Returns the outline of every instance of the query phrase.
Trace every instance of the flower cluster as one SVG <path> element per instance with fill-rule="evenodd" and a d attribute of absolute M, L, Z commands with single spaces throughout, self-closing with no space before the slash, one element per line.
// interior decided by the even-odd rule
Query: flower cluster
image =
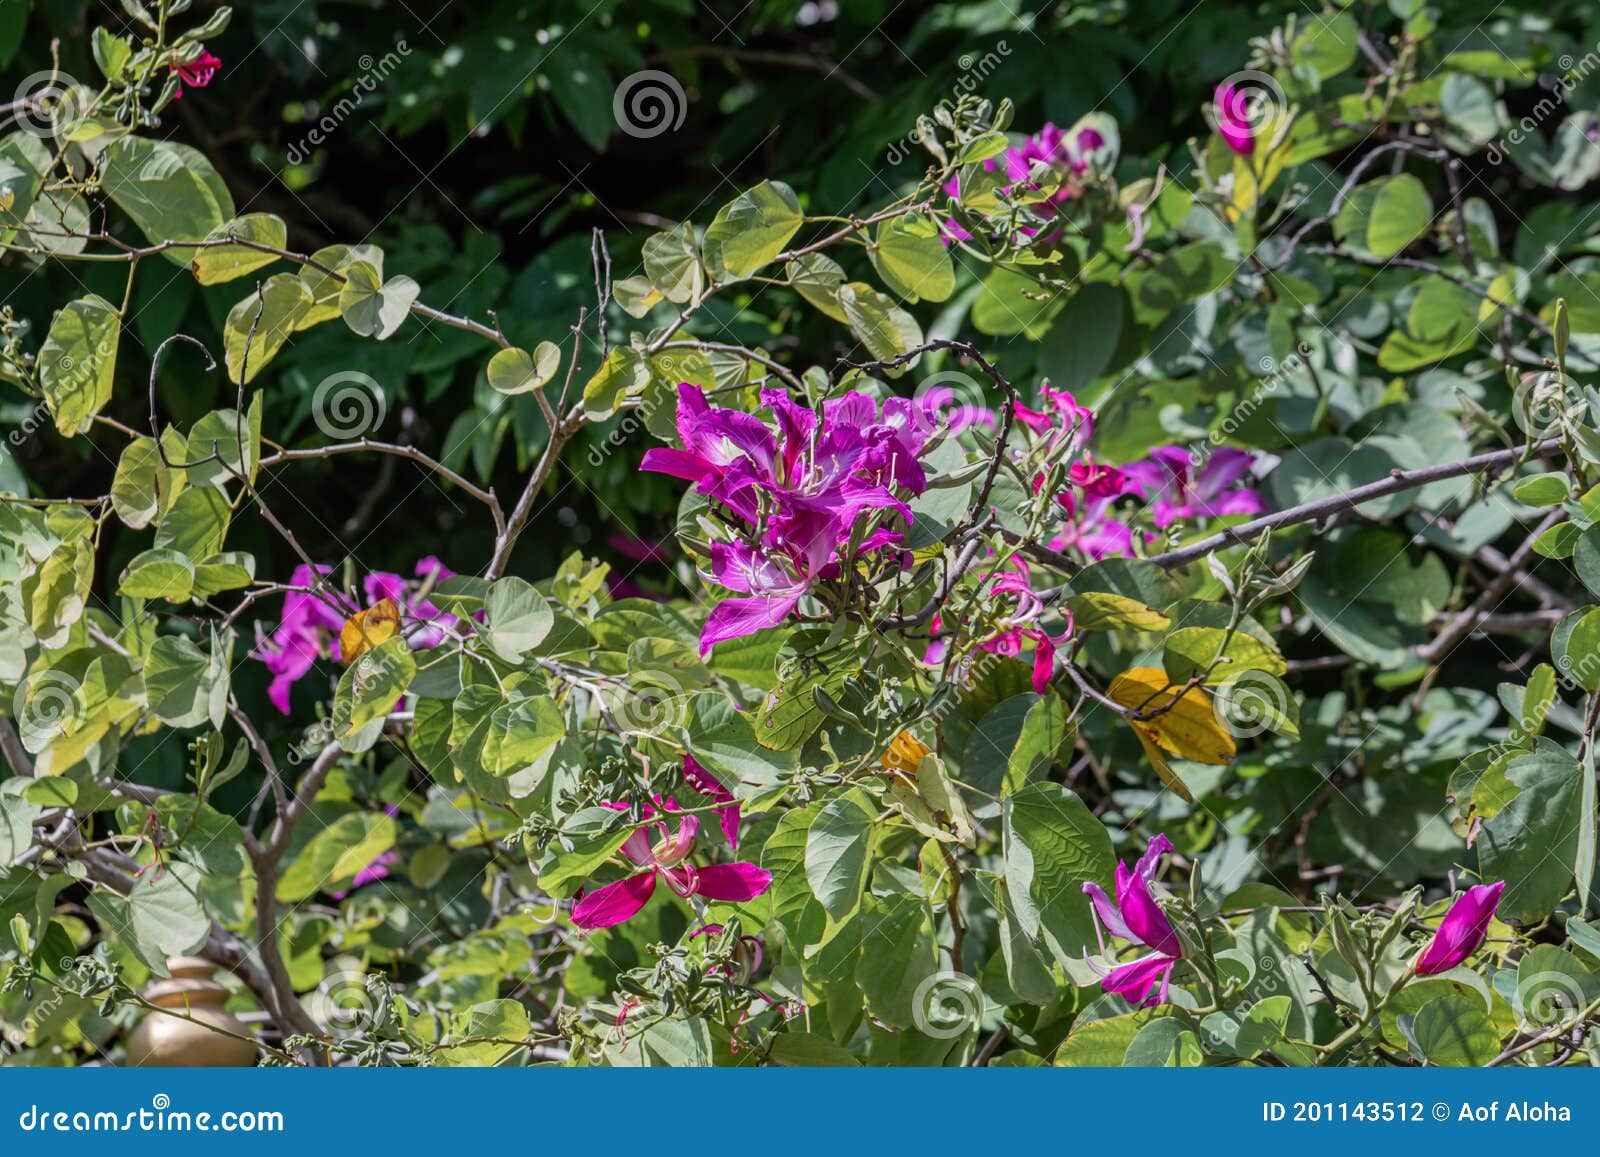
<path fill-rule="evenodd" d="M 655 796 L 655 805 L 643 808 L 644 824 L 636 829 L 620 847 L 624 856 L 641 870 L 625 878 L 580 895 L 570 914 L 575 927 L 590 930 L 608 927 L 628 920 L 643 908 L 662 879 L 676 895 L 737 903 L 757 898 L 770 888 L 772 874 L 751 862 L 736 862 L 698 867 L 688 862 L 701 824 L 697 814 L 679 814 L 675 832 L 666 818 L 682 811 L 674 799 Z M 740 814 L 732 795 L 692 758 L 684 758 L 684 776 L 697 791 L 718 803 L 728 804 L 716 812 L 730 849 L 738 849 Z M 627 810 L 627 804 L 604 804 L 614 810 Z"/>
<path fill-rule="evenodd" d="M 1190 452 L 1178 444 L 1153 447 L 1146 458 L 1114 468 L 1083 461 L 1074 465 L 1069 477 L 1075 488 L 1056 496 L 1069 517 L 1066 526 L 1048 545 L 1058 551 L 1075 550 L 1091 560 L 1134 555 L 1134 529 L 1115 515 L 1117 500 L 1130 495 L 1148 503 L 1151 521 L 1160 530 L 1177 522 L 1216 517 L 1260 514 L 1267 508 L 1260 494 L 1244 482 L 1256 464 L 1256 456 L 1247 451 L 1225 447 L 1214 450 L 1197 469 Z"/>
<path fill-rule="evenodd" d="M 277 628 L 268 636 L 258 624 L 254 657 L 264 662 L 273 677 L 268 696 L 281 713 L 289 714 L 291 688 L 320 659 L 340 660 L 339 632 L 354 609 L 327 587 L 323 580 L 332 568 L 321 564 L 315 568 L 302 564 L 293 572 Z M 362 583 L 368 607 L 387 599 L 399 607 L 410 645 L 421 650 L 438 645 L 459 620 L 438 608 L 426 596 L 438 582 L 454 574 L 435 557 L 429 555 L 416 563 L 413 582 L 391 572 L 371 572 Z"/>
<path fill-rule="evenodd" d="M 708 617 L 699 641 L 703 658 L 718 643 L 783 623 L 815 584 L 838 576 L 845 552 L 857 560 L 901 541 L 902 529 L 880 524 L 856 539 L 857 522 L 864 516 L 894 515 L 909 525 L 911 514 L 904 497 L 922 494 L 928 483 L 919 459 L 938 427 L 937 411 L 925 401 L 889 397 L 880 407 L 870 396 L 854 391 L 823 403 L 821 414 L 795 403 L 783 389 L 763 389 L 760 402 L 776 417 L 776 432 L 755 414 L 710 405 L 700 387 L 680 384 L 677 428 L 682 448 L 654 448 L 644 455 L 642 468 L 695 482 L 697 489 L 745 524 L 744 536 L 711 545 L 711 574 L 719 585 L 744 597 L 723 599 Z"/>
<path fill-rule="evenodd" d="M 1003 172 L 1007 181 L 1006 191 L 1009 196 L 1017 190 L 1048 191 L 1045 196 L 1029 206 L 1031 213 L 1045 221 L 1055 218 L 1063 206 L 1079 197 L 1083 193 L 1085 179 L 1095 164 L 1097 152 L 1108 144 L 1104 134 L 1090 125 L 1064 131 L 1052 123 L 1047 123 L 1034 135 L 982 163 L 987 172 Z M 941 226 L 947 245 L 971 239 L 972 234 L 955 221 L 945 220 Z M 960 177 L 956 174 L 945 183 L 944 190 L 953 200 L 961 197 Z M 1035 239 L 1045 226 L 1021 226 L 1017 232 L 1024 238 Z"/>

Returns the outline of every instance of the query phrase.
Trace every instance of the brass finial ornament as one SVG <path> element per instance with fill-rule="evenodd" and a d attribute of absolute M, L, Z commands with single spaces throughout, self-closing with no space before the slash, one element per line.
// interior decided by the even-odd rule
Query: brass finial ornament
<path fill-rule="evenodd" d="M 213 979 L 214 964 L 200 957 L 186 956 L 168 958 L 170 977 L 155 982 L 144 996 L 159 1009 L 173 1009 L 176 1016 L 152 1009 L 133 1032 L 126 1047 L 126 1064 L 130 1067 L 242 1067 L 255 1065 L 257 1048 L 249 1039 L 249 1028 L 224 1008 L 229 990 Z"/>

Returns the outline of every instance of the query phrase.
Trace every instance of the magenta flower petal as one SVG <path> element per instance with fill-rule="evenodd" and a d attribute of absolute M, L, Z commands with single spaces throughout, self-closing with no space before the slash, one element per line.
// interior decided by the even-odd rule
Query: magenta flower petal
<path fill-rule="evenodd" d="M 1424 976 L 1433 975 L 1450 970 L 1460 964 L 1482 944 L 1505 887 L 1504 880 L 1490 885 L 1477 885 L 1468 889 L 1451 906 L 1435 934 L 1417 960 L 1416 973 Z"/>
<path fill-rule="evenodd" d="M 728 864 L 716 864 L 698 870 L 698 893 L 708 899 L 732 902 L 744 902 L 762 895 L 771 886 L 772 874 L 752 863 L 737 862 Z"/>
<path fill-rule="evenodd" d="M 1218 132 L 1230 149 L 1239 154 L 1247 156 L 1253 154 L 1255 147 L 1254 131 L 1249 122 L 1249 106 L 1246 94 L 1237 89 L 1233 85 L 1224 83 L 1216 87 L 1213 97 L 1213 106 Z"/>
<path fill-rule="evenodd" d="M 642 459 L 640 468 L 645 471 L 664 473 L 687 481 L 698 482 L 714 472 L 713 465 L 697 455 L 679 449 L 658 447 L 647 450 Z"/>
<path fill-rule="evenodd" d="M 656 873 L 652 869 L 602 887 L 580 898 L 574 906 L 571 915 L 572 924 L 583 929 L 595 929 L 613 926 L 632 917 L 645 905 L 653 894 L 656 883 Z"/>
<path fill-rule="evenodd" d="M 1154 953 L 1113 969 L 1101 979 L 1102 987 L 1105 991 L 1120 994 L 1133 1005 L 1149 1006 L 1165 1002 L 1170 973 L 1176 962 L 1176 958 L 1158 953 Z M 1161 986 L 1159 995 L 1153 995 L 1152 990 L 1159 982 Z"/>
<path fill-rule="evenodd" d="M 716 802 L 727 802 L 730 806 L 720 809 L 717 813 L 721 829 L 731 849 L 737 850 L 741 817 L 740 808 L 733 795 L 711 773 L 707 771 L 691 757 L 686 755 L 683 762 L 684 778 L 701 794 Z"/>
<path fill-rule="evenodd" d="M 1099 885 L 1092 882 L 1085 882 L 1081 889 L 1090 896 L 1095 912 L 1106 931 L 1116 938 L 1131 941 L 1135 938 L 1116 906 Z"/>
<path fill-rule="evenodd" d="M 1165 955 L 1176 956 L 1181 955 L 1181 947 L 1170 922 L 1152 896 L 1146 880 L 1119 863 L 1116 874 L 1117 896 L 1118 906 L 1135 939 Z"/>
<path fill-rule="evenodd" d="M 795 608 L 801 596 L 799 591 L 788 595 L 771 596 L 763 595 L 737 599 L 724 599 L 709 615 L 701 633 L 699 647 L 701 659 L 708 658 L 717 643 L 751 634 L 759 630 L 780 625 Z"/>

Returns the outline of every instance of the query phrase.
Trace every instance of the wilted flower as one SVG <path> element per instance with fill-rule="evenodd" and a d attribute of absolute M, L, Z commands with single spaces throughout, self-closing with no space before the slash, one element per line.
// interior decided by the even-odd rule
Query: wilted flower
<path fill-rule="evenodd" d="M 1417 975 L 1427 976 L 1445 972 L 1459 965 L 1482 944 L 1505 887 L 1504 880 L 1490 885 L 1476 885 L 1466 890 L 1451 906 L 1434 935 L 1418 958 L 1415 967 Z"/>
<path fill-rule="evenodd" d="M 1103 990 L 1120 994 L 1133 1004 L 1150 1006 L 1167 1002 L 1171 971 L 1183 953 L 1174 928 L 1149 890 L 1161 855 L 1172 851 L 1172 843 L 1164 834 L 1152 839 L 1132 871 L 1119 861 L 1115 875 L 1116 899 L 1114 904 L 1099 885 L 1086 881 L 1081 887 L 1091 898 L 1102 956 L 1107 954 L 1102 928 L 1116 938 L 1153 949 L 1152 953 L 1102 972 L 1101 979 Z M 1151 993 L 1159 981 L 1159 992 Z"/>

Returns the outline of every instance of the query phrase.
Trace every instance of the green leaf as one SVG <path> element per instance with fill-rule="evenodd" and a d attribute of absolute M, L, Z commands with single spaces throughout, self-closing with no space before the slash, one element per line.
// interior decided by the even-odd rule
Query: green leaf
<path fill-rule="evenodd" d="M 487 368 L 487 378 L 491 388 L 502 394 L 513 395 L 530 392 L 541 388 L 555 375 L 561 364 L 561 349 L 550 341 L 540 341 L 532 353 L 516 347 L 501 350 L 492 357 Z"/>
<path fill-rule="evenodd" d="M 1177 684 L 1210 670 L 1203 683 L 1208 686 L 1224 686 L 1235 681 L 1247 671 L 1263 671 L 1273 675 L 1283 675 L 1288 671 L 1286 662 L 1275 646 L 1239 628 L 1230 633 L 1223 628 L 1209 627 L 1190 627 L 1171 632 L 1166 641 L 1162 663 L 1170 679 Z"/>
<path fill-rule="evenodd" d="M 632 347 L 620 346 L 612 350 L 593 377 L 585 385 L 583 395 L 584 407 L 590 418 L 596 421 L 611 417 L 627 398 L 640 394 L 648 387 L 651 377 L 649 360 Z"/>
<path fill-rule="evenodd" d="M 1058 1051 L 1052 1063 L 1057 1066 L 1072 1067 L 1121 1067 L 1133 1042 L 1143 1027 L 1158 1016 L 1156 1009 L 1140 1009 L 1135 1012 L 1092 1021 L 1074 1030 Z"/>
<path fill-rule="evenodd" d="M 420 287 L 414 279 L 403 275 L 381 282 L 378 270 L 367 262 L 355 262 L 344 270 L 346 280 L 339 297 L 340 312 L 348 327 L 358 334 L 384 340 L 393 335 L 405 320 L 420 293 Z"/>
<path fill-rule="evenodd" d="M 213 728 L 220 729 L 226 716 L 229 685 L 229 666 L 224 655 L 207 656 L 193 641 L 181 636 L 162 636 L 157 638 L 145 662 L 144 679 L 150 710 L 171 727 L 188 728 L 209 721 Z"/>
<path fill-rule="evenodd" d="M 620 830 L 575 843 L 571 851 L 560 851 L 539 871 L 538 882 L 541 891 L 552 897 L 563 898 L 570 896 L 602 866 L 616 855 L 635 829 L 629 825 Z"/>
<path fill-rule="evenodd" d="M 169 450 L 168 459 L 195 463 L 181 470 L 183 484 L 190 487 L 201 485 L 225 486 L 241 475 L 254 482 L 260 458 L 263 395 L 259 392 L 252 398 L 242 421 L 235 410 L 218 410 L 202 415 L 191 427 L 183 453 L 175 455 Z M 242 454 L 238 443 L 242 432 L 245 444 Z"/>
<path fill-rule="evenodd" d="M 1140 313 L 1152 321 L 1219 289 L 1234 275 L 1235 265 L 1220 245 L 1213 242 L 1194 242 L 1163 254 L 1133 285 L 1133 301 Z"/>
<path fill-rule="evenodd" d="M 1127 297 L 1119 286 L 1093 281 L 1079 287 L 1056 317 L 1038 347 L 1039 369 L 1057 387 L 1082 396 L 1087 387 L 1111 367 L 1128 321 Z"/>
<path fill-rule="evenodd" d="M 1115 865 L 1109 834 L 1078 796 L 1059 783 L 1036 782 L 1006 796 L 1002 802 L 1003 872 L 1012 908 L 1024 933 L 1033 938 L 1043 931 L 1071 955 L 1085 949 L 1094 941 L 1088 899 L 1082 892 L 1082 883 L 1090 881 L 1109 887 Z"/>
<path fill-rule="evenodd" d="M 932 1024 L 930 1000 L 937 997 L 938 954 L 927 920 L 926 903 L 917 896 L 898 894 L 883 898 L 867 896 L 858 919 L 865 922 L 861 942 L 869 948 L 858 955 L 854 977 L 870 1012 L 878 1021 L 895 1028 L 908 1029 Z"/>
<path fill-rule="evenodd" d="M 1479 1067 L 1493 1059 L 1500 1051 L 1498 1035 L 1485 1010 L 1482 999 L 1459 994 L 1437 996 L 1422 1006 L 1410 1023 L 1410 1034 L 1420 1052 L 1431 1064 L 1448 1067 Z"/>
<path fill-rule="evenodd" d="M 43 805 L 27 798 L 25 794 L 29 781 L 21 778 L 11 778 L 0 783 L 0 868 L 8 868 L 33 845 L 33 823 L 42 814 Z"/>
<path fill-rule="evenodd" d="M 203 240 L 236 214 L 227 188 L 204 155 L 189 146 L 170 141 L 124 136 L 112 142 L 101 154 L 101 184 L 110 198 L 132 219 L 150 242 Z M 187 269 L 192 251 L 176 247 L 163 252 L 164 258 Z"/>
<path fill-rule="evenodd" d="M 853 791 L 827 802 L 809 827 L 804 860 L 806 878 L 813 894 L 831 918 L 841 919 L 856 908 L 865 887 L 875 814 L 863 793 Z"/>
<path fill-rule="evenodd" d="M 764 181 L 721 208 L 705 232 L 703 246 L 707 265 L 716 274 L 725 273 L 735 278 L 744 278 L 775 259 L 804 222 L 798 199 L 790 187 L 780 182 Z"/>
<path fill-rule="evenodd" d="M 1488 880 L 1504 879 L 1506 886 L 1498 911 L 1500 918 L 1530 924 L 1544 919 L 1574 884 L 1574 869 L 1582 817 L 1582 768 L 1576 760 L 1558 745 L 1541 739 L 1535 751 L 1515 756 L 1504 765 L 1503 780 L 1517 793 L 1482 824 L 1477 841 L 1481 875 Z"/>
<path fill-rule="evenodd" d="M 233 219 L 214 229 L 205 239 L 209 242 L 224 242 L 195 250 L 190 266 L 196 279 L 202 285 L 218 284 L 241 277 L 281 260 L 277 253 L 267 252 L 249 245 L 233 243 L 241 240 L 283 251 L 287 244 L 287 227 L 282 219 L 271 213 L 250 213 Z"/>
<path fill-rule="evenodd" d="M 1500 116 L 1493 91 L 1481 81 L 1465 74 L 1452 72 L 1445 76 L 1440 92 L 1440 109 L 1447 123 L 1469 141 L 1478 145 L 1486 144 L 1495 138 L 1500 130 Z"/>
<path fill-rule="evenodd" d="M 1335 220 L 1335 231 L 1343 240 L 1373 256 L 1384 259 L 1397 255 L 1427 230 L 1433 218 L 1433 203 L 1421 181 L 1409 172 L 1364 183 L 1346 200 Z"/>
<path fill-rule="evenodd" d="M 221 550 L 230 523 L 232 511 L 227 498 L 218 487 L 202 485 L 186 487 L 178 496 L 158 527 L 154 542 L 155 549 L 174 551 L 192 560 L 211 557 Z"/>
<path fill-rule="evenodd" d="M 1295 69 L 1307 68 L 1323 81 L 1347 70 L 1356 59 L 1359 44 L 1360 26 L 1347 12 L 1313 14 L 1304 24 L 1304 29 L 1290 45 Z"/>
<path fill-rule="evenodd" d="M 1552 633 L 1550 647 L 1555 668 L 1565 678 L 1590 691 L 1600 690 L 1600 607 L 1588 607 L 1572 612 L 1560 621 Z"/>
<path fill-rule="evenodd" d="M 300 276 L 284 273 L 270 277 L 260 289 L 241 300 L 229 311 L 224 327 L 225 362 L 230 380 L 237 384 L 249 384 L 282 348 L 312 305 L 312 300 Z"/>
<path fill-rule="evenodd" d="M 131 598 L 146 599 L 162 598 L 174 602 L 187 601 L 191 596 L 196 575 L 194 564 L 181 552 L 168 549 L 151 549 L 143 552 L 131 560 L 120 576 L 117 593 Z"/>
<path fill-rule="evenodd" d="M 785 264 L 785 271 L 790 283 L 801 296 L 815 308 L 831 319 L 842 324 L 848 324 L 849 320 L 838 300 L 839 289 L 847 282 L 842 266 L 822 253 L 811 253 L 792 259 Z"/>
<path fill-rule="evenodd" d="M 406 639 L 398 634 L 366 652 L 348 668 L 339 683 L 339 699 L 349 704 L 347 714 L 335 711 L 340 725 L 335 737 L 342 739 L 352 736 L 369 724 L 387 717 L 411 683 L 417 669 L 414 655 Z"/>
<path fill-rule="evenodd" d="M 973 301 L 971 316 L 973 326 L 981 333 L 997 336 L 1020 334 L 1036 339 L 1047 331 L 1063 298 L 1044 287 L 1036 278 L 1009 268 L 1001 267 L 992 270 L 983 281 L 979 294 Z"/>
<path fill-rule="evenodd" d="M 931 216 L 915 212 L 879 222 L 871 255 L 875 268 L 891 290 L 910 302 L 925 300 L 935 302 L 946 300 L 955 289 L 955 269 L 950 253 L 942 239 L 937 223 Z"/>
<path fill-rule="evenodd" d="M 170 502 L 175 486 L 182 483 L 164 464 L 154 439 L 146 435 L 131 440 L 119 457 L 110 492 L 113 508 L 126 525 L 136 530 L 148 525 L 162 507 Z M 177 460 L 184 461 L 189 459 L 180 455 Z"/>
<path fill-rule="evenodd" d="M 905 354 L 922 343 L 923 334 L 915 319 L 886 296 L 864 283 L 852 282 L 838 288 L 837 300 L 852 330 L 875 360 L 888 361 Z M 915 362 L 908 362 L 894 369 L 884 371 L 886 376 L 897 377 Z"/>
<path fill-rule="evenodd" d="M 704 290 L 704 273 L 699 260 L 693 228 L 686 222 L 668 231 L 654 233 L 643 243 L 642 256 L 646 276 L 668 301 L 681 305 L 698 298 Z"/>
<path fill-rule="evenodd" d="M 498 580 L 490 587 L 485 601 L 487 616 L 484 632 L 491 649 L 507 662 L 516 663 L 527 653 L 538 647 L 554 625 L 554 615 L 545 597 L 526 581 L 513 576 Z"/>
<path fill-rule="evenodd" d="M 1167 628 L 1171 622 L 1166 616 L 1135 599 L 1109 593 L 1092 592 L 1069 597 L 1067 604 L 1073 616 L 1074 628 L 1078 631 L 1111 630 L 1157 631 Z"/>
<path fill-rule="evenodd" d="M 212 555 L 195 565 L 194 598 L 207 599 L 221 592 L 245 588 L 255 579 L 255 558 L 247 552 L 230 551 Z"/>
<path fill-rule="evenodd" d="M 809 805 L 784 812 L 761 850 L 761 864 L 773 877 L 768 894 L 772 907 L 772 923 L 780 927 L 790 944 L 803 947 L 818 942 L 822 937 L 827 918 L 823 908 L 811 892 L 805 869 L 806 852 L 810 828 L 822 808 L 821 801 L 814 801 Z"/>
<path fill-rule="evenodd" d="M 791 1029 L 776 1036 L 768 1054 L 773 1060 L 786 1067 L 859 1067 L 861 1062 L 842 1046 L 819 1034 Z"/>
<path fill-rule="evenodd" d="M 596 55 L 564 40 L 559 51 L 545 53 L 539 70 L 549 84 L 551 95 L 563 114 L 589 146 L 597 152 L 603 149 L 617 122 L 613 114 L 613 96 L 617 88 L 603 61 Z"/>
<path fill-rule="evenodd" d="M 1518 502 L 1539 507 L 1551 506 L 1566 501 L 1571 492 L 1571 484 L 1566 475 L 1558 472 L 1552 472 L 1535 475 L 1518 480 L 1513 487 L 1513 496 Z"/>
<path fill-rule="evenodd" d="M 55 314 L 48 334 L 39 351 L 37 368 L 40 385 L 58 431 L 68 437 L 88 430 L 101 409 L 110 400 L 122 321 L 116 308 L 96 294 L 72 301 Z"/>
<path fill-rule="evenodd" d="M 1591 593 L 1600 594 L 1600 523 L 1584 531 L 1575 544 L 1572 557 L 1578 576 Z"/>
<path fill-rule="evenodd" d="M 298 273 L 312 304 L 302 312 L 295 326 L 296 330 L 302 330 L 339 316 L 344 271 L 356 263 L 368 264 L 381 275 L 384 265 L 384 252 L 375 245 L 332 245 L 319 250 L 312 254 L 309 262 L 301 267 Z"/>
<path fill-rule="evenodd" d="M 333 891 L 350 882 L 356 874 L 394 846 L 398 829 L 394 818 L 382 812 L 363 811 L 346 813 L 312 836 L 289 864 L 279 881 L 277 896 L 280 902 L 291 903 L 304 899 L 317 891 Z"/>

